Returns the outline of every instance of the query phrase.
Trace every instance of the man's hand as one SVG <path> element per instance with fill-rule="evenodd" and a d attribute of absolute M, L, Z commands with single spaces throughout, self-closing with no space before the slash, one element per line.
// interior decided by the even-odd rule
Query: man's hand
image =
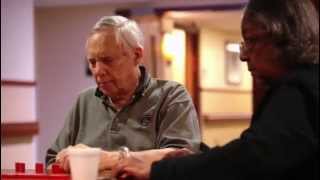
<path fill-rule="evenodd" d="M 115 151 L 101 151 L 100 159 L 99 164 L 99 170 L 103 170 L 110 169 L 118 162 L 119 158 L 119 152 Z M 68 149 L 73 148 L 90 148 L 90 147 L 84 144 L 78 144 L 74 146 L 69 146 L 58 153 L 56 157 L 56 163 L 61 166 L 60 167 L 64 169 L 64 171 L 69 172 L 70 170 L 70 165 L 68 153 Z"/>
<path fill-rule="evenodd" d="M 119 161 L 112 169 L 112 176 L 120 180 L 125 179 L 141 180 L 145 180 L 149 179 L 151 167 L 152 163 L 163 159 L 185 156 L 193 153 L 192 151 L 186 148 L 179 149 L 173 148 L 165 148 L 163 149 L 158 149 L 150 150 L 135 152 L 130 152 L 129 155 Z"/>
<path fill-rule="evenodd" d="M 82 144 L 78 144 L 74 146 L 69 146 L 66 148 L 62 150 L 57 154 L 56 158 L 56 162 L 64 171 L 69 172 L 70 170 L 70 164 L 68 154 L 68 149 L 71 148 L 89 148 L 89 146 Z"/>

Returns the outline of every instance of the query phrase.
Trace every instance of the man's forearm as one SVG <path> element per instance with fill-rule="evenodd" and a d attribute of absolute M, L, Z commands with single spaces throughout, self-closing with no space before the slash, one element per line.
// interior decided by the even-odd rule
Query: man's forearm
<path fill-rule="evenodd" d="M 99 170 L 111 169 L 112 167 L 116 165 L 116 164 L 119 160 L 120 154 L 118 151 L 102 151 L 101 153 L 101 157 L 99 166 Z"/>
<path fill-rule="evenodd" d="M 162 149 L 154 149 L 142 151 L 132 152 L 132 155 L 135 156 L 141 157 L 145 159 L 149 162 L 153 162 L 158 161 L 164 158 L 167 154 L 176 150 L 176 148 L 164 148 Z"/>
<path fill-rule="evenodd" d="M 158 161 L 162 159 L 169 153 L 175 150 L 175 148 L 165 148 L 161 149 L 156 149 L 146 150 L 142 151 L 130 152 L 130 155 L 139 158 L 143 158 L 147 162 L 152 163 L 156 161 Z M 111 169 L 113 167 L 117 164 L 120 159 L 120 152 L 118 151 L 102 151 L 101 158 L 99 166 L 99 170 Z"/>

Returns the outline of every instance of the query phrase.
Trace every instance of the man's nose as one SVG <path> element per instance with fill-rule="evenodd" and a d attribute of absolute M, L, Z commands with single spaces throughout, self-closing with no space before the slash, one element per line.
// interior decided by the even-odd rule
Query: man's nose
<path fill-rule="evenodd" d="M 99 76 L 104 75 L 105 75 L 107 71 L 107 68 L 103 65 L 104 64 L 98 61 L 97 63 L 96 61 L 96 67 L 95 65 L 94 71 L 96 75 L 101 75 Z"/>

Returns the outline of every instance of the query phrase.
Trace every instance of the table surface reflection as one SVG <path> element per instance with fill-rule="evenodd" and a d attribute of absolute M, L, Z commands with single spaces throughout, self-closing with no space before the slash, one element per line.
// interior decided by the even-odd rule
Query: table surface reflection
<path fill-rule="evenodd" d="M 16 170 L 12 169 L 2 169 L 1 172 L 1 180 L 46 180 L 71 180 L 71 178 L 70 174 L 66 173 L 54 173 L 48 172 L 40 173 L 36 173 L 35 170 L 25 170 L 25 172 L 16 172 Z M 111 172 L 110 170 L 106 170 L 104 171 L 100 171 L 98 176 L 97 180 L 111 180 Z"/>

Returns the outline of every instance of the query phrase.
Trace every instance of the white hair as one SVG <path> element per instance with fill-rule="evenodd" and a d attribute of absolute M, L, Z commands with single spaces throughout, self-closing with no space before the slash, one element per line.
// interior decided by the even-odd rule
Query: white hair
<path fill-rule="evenodd" d="M 144 40 L 143 35 L 140 29 L 135 21 L 127 19 L 127 18 L 120 16 L 105 16 L 99 19 L 93 28 L 94 33 L 96 31 L 102 30 L 107 27 L 111 27 L 115 29 L 115 34 L 117 41 L 130 48 L 143 48 L 143 42 Z"/>

